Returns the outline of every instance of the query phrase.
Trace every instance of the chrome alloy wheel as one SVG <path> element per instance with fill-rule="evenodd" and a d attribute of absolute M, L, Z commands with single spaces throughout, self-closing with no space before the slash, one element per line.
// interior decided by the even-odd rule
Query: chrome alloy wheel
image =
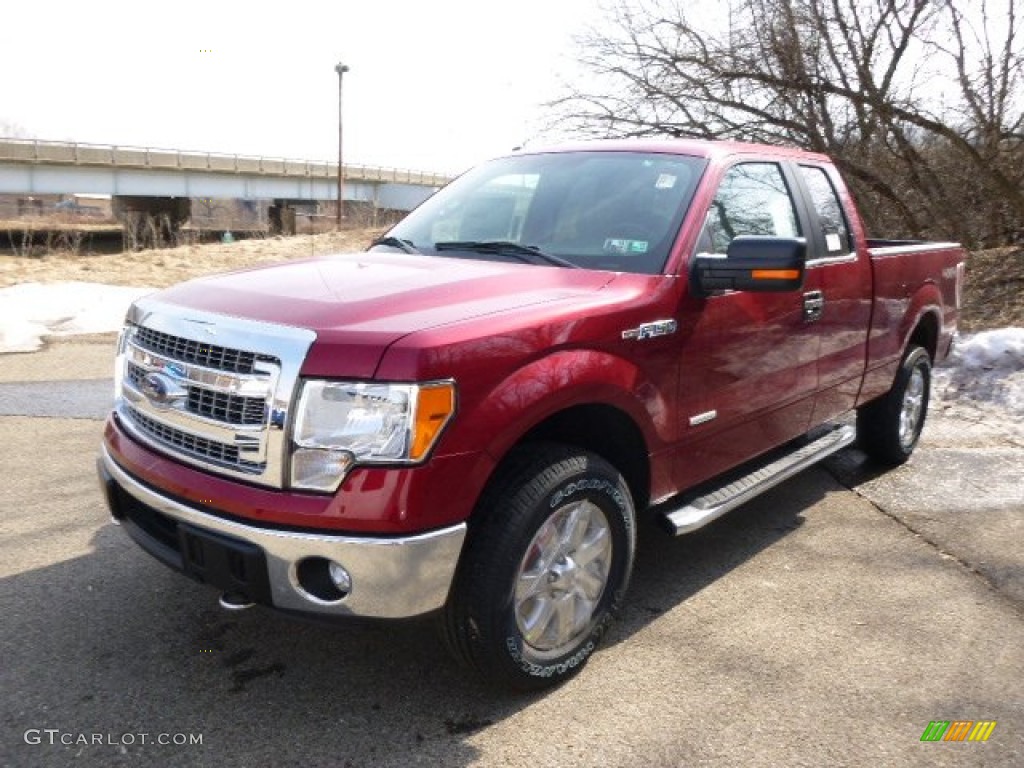
<path fill-rule="evenodd" d="M 914 367 L 904 393 L 899 419 L 899 438 L 901 446 L 906 450 L 913 446 L 918 434 L 925 401 L 925 377 L 920 367 Z"/>
<path fill-rule="evenodd" d="M 560 655 L 569 644 L 588 628 L 607 585 L 612 559 L 612 532 L 604 511 L 588 500 L 582 500 L 560 507 L 544 523 L 533 538 L 519 567 L 515 585 L 514 601 L 516 622 L 525 642 L 538 652 L 551 657 Z"/>

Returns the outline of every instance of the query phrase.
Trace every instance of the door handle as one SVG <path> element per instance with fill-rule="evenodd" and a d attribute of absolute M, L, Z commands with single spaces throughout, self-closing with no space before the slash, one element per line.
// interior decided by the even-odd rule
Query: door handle
<path fill-rule="evenodd" d="M 824 306 L 825 302 L 823 293 L 819 290 L 816 290 L 803 293 L 803 315 L 804 321 L 810 323 L 819 320 L 823 314 Z"/>

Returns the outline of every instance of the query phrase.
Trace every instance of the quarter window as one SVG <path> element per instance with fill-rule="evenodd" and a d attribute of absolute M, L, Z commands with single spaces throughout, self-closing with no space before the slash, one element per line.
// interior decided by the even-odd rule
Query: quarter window
<path fill-rule="evenodd" d="M 824 169 L 810 166 L 800 166 L 800 171 L 811 197 L 822 232 L 826 258 L 843 256 L 849 253 L 849 232 L 838 196 Z"/>

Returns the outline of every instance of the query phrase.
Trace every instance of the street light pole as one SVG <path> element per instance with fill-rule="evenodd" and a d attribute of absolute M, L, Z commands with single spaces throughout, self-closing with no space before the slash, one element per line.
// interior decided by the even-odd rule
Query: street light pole
<path fill-rule="evenodd" d="M 335 66 L 335 70 L 338 75 L 338 155 L 337 190 L 336 228 L 340 229 L 342 224 L 344 199 L 343 140 L 343 114 L 342 107 L 343 77 L 344 73 L 349 71 L 349 67 L 340 62 Z"/>

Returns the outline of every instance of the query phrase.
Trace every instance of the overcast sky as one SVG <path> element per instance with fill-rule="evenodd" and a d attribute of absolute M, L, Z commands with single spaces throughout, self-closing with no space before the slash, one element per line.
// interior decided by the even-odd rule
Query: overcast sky
<path fill-rule="evenodd" d="M 480 0 L 352 0 L 281 2 L 219 0 L 158 2 L 98 0 L 47 0 L 43 2 L 4 2 L 0 51 L 0 126 L 12 123 L 34 138 L 333 160 L 337 154 L 337 61 L 350 65 L 344 81 L 345 162 L 456 172 L 534 138 L 551 114 L 540 105 L 559 93 L 562 81 L 574 79 L 572 36 L 597 19 L 598 0 L 520 0 L 501 4 Z"/>

